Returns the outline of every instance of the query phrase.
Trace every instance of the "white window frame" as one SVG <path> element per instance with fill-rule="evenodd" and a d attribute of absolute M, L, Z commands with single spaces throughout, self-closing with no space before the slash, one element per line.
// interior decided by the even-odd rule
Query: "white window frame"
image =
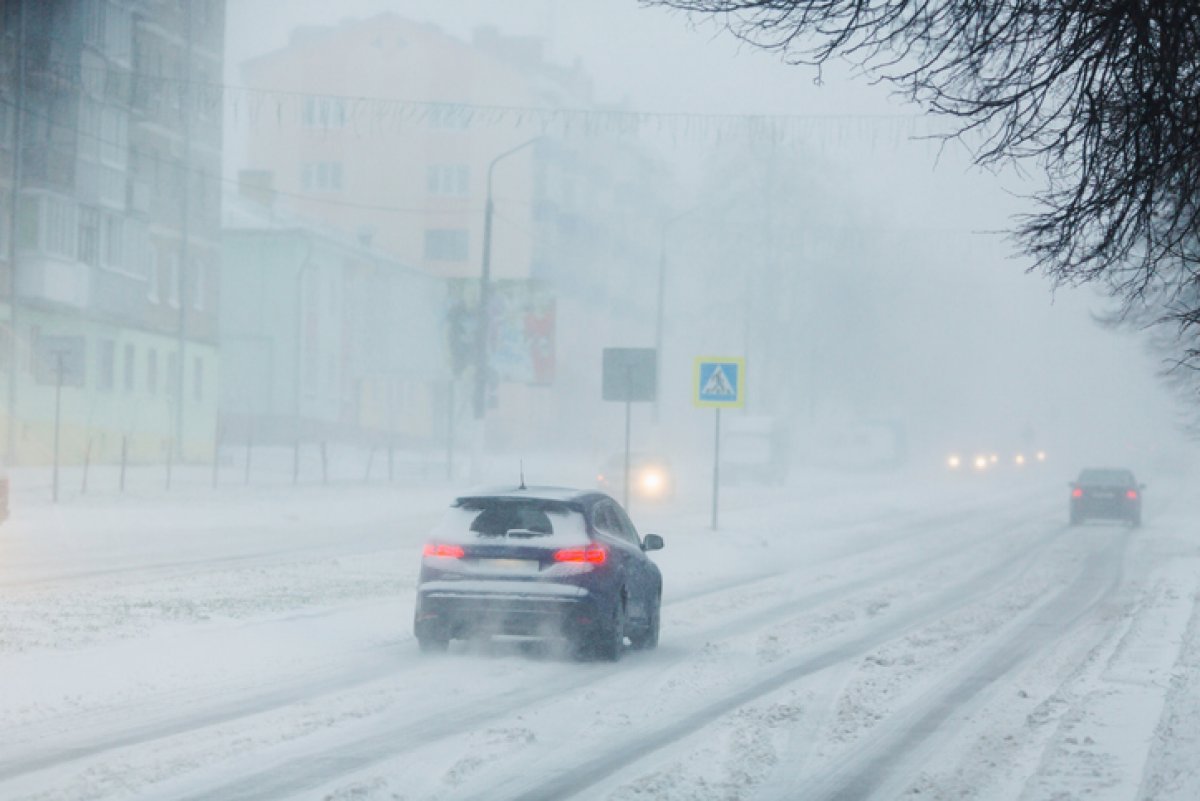
<path fill-rule="evenodd" d="M 191 265 L 192 279 L 191 305 L 194 310 L 200 312 L 204 311 L 205 307 L 205 297 L 207 274 L 206 266 L 205 262 L 199 259 L 195 259 Z"/>
<path fill-rule="evenodd" d="M 157 395 L 158 391 L 158 380 L 159 376 L 158 365 L 158 356 L 157 349 L 153 348 L 147 349 L 146 366 L 146 390 L 149 395 Z"/>

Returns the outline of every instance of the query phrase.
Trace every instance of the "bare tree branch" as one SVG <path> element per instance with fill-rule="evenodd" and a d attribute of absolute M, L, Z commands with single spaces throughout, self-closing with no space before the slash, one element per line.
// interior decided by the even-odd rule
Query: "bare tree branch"
<path fill-rule="evenodd" d="M 929 110 L 958 120 L 956 135 L 970 140 L 977 164 L 992 167 L 1033 162 L 1047 178 L 1047 189 L 1035 196 L 1035 210 L 1017 220 L 1016 236 L 1039 268 L 1059 284 L 1101 283 L 1120 303 L 1119 320 L 1171 333 L 1157 342 L 1179 368 L 1171 373 L 1200 400 L 1200 281 L 1196 276 L 1200 244 L 1200 1 L 1183 0 L 641 0 L 645 5 L 661 5 L 712 16 L 741 39 L 779 54 L 789 63 L 821 66 L 832 58 L 845 59 Z"/>

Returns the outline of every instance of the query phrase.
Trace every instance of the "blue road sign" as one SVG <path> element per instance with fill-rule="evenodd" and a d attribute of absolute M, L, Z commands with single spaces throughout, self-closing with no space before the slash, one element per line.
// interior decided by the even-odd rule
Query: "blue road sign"
<path fill-rule="evenodd" d="M 698 357 L 695 363 L 694 380 L 695 390 L 694 401 L 697 406 L 724 408 L 745 406 L 745 371 L 744 358 Z"/>

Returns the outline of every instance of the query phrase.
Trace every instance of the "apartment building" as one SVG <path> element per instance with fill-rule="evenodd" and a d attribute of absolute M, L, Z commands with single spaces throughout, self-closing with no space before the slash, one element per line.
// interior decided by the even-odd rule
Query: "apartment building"
<path fill-rule="evenodd" d="M 487 390 L 488 440 L 497 445 L 543 446 L 577 431 L 581 404 L 598 403 L 600 350 L 607 344 L 652 344 L 654 277 L 666 171 L 634 140 L 565 124 L 554 112 L 598 108 L 588 76 L 578 63 L 563 67 L 547 58 L 545 41 L 479 28 L 468 40 L 392 13 L 331 27 L 298 29 L 286 47 L 243 64 L 243 83 L 262 92 L 248 94 L 233 128 L 246 138 L 246 167 L 268 185 L 280 202 L 301 216 L 365 238 L 400 261 L 448 279 L 446 321 L 451 375 L 457 376 L 458 419 L 469 418 L 475 367 L 472 329 L 478 302 L 489 174 L 493 201 L 490 271 L 493 283 Z"/>
<path fill-rule="evenodd" d="M 205 459 L 212 453 L 217 418 L 221 121 L 222 105 L 212 86 L 222 73 L 224 0 L 165 3 L 142 0 L 8 0 L 4 3 L 3 78 L 0 82 L 0 198 L 11 228 L 3 232 L 4 370 L 0 374 L 4 437 L 14 460 L 36 464 L 51 459 L 57 394 L 61 400 L 61 458 L 65 461 L 115 459 L 122 450 L 133 459 Z"/>

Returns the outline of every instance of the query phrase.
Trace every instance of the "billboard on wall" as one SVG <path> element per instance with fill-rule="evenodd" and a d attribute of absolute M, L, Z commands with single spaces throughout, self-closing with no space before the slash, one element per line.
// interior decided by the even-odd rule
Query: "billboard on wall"
<path fill-rule="evenodd" d="M 518 279 L 503 279 L 492 282 L 489 303 L 488 359 L 492 381 L 536 385 L 553 384 L 555 373 L 555 347 L 556 303 L 549 285 L 541 281 Z M 474 362 L 474 327 L 478 312 L 478 282 L 464 281 L 458 285 L 458 300 L 452 301 L 447 317 L 452 356 L 456 374 Z"/>
<path fill-rule="evenodd" d="M 543 282 L 527 280 L 503 280 L 494 282 L 489 303 L 489 316 L 492 321 L 489 350 L 491 367 L 498 381 L 536 385 L 553 384 L 555 369 L 555 299 L 549 287 Z"/>

